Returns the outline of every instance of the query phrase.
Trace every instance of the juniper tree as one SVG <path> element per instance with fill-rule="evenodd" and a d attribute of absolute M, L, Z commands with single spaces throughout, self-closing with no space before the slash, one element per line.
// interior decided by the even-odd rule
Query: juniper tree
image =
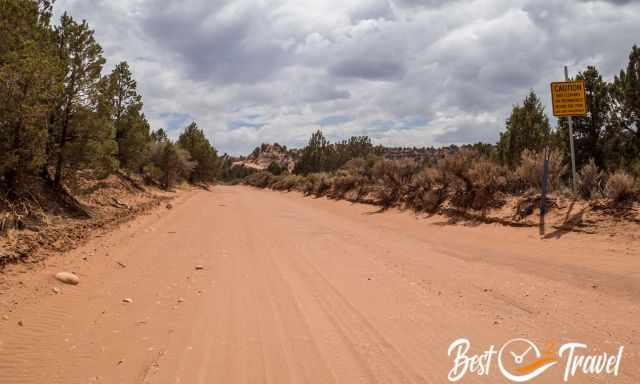
<path fill-rule="evenodd" d="M 578 74 L 575 79 L 585 81 L 585 87 L 587 98 L 588 114 L 584 117 L 573 117 L 573 124 L 576 160 L 577 167 L 580 168 L 588 163 L 593 158 L 597 166 L 601 168 L 606 168 L 606 154 L 607 139 L 611 140 L 608 130 L 610 128 L 611 96 L 608 85 L 595 67 L 589 66 L 585 71 Z M 559 120 L 559 132 L 560 138 L 565 138 L 562 142 L 566 159 L 570 156 L 568 145 L 569 140 L 568 123 L 566 117 Z"/>
<path fill-rule="evenodd" d="M 332 149 L 329 142 L 320 130 L 313 133 L 306 147 L 302 151 L 301 159 L 295 164 L 294 173 L 306 175 L 310 173 L 320 172 L 327 164 L 330 157 L 330 153 Z"/>
<path fill-rule="evenodd" d="M 517 105 L 513 107 L 512 112 L 506 123 L 506 131 L 500 134 L 500 139 L 497 147 L 499 160 L 504 164 L 512 167 L 519 164 L 522 152 L 526 149 L 534 151 L 541 151 L 548 143 L 550 132 L 550 127 L 549 120 L 544 111 L 544 107 L 535 92 L 531 91 L 529 95 L 524 99 L 522 105 Z"/>
<path fill-rule="evenodd" d="M 51 10 L 51 2 L 26 0 L 0 0 L 0 138 L 0 176 L 3 176 L 9 190 L 15 193 L 23 181 L 23 175 L 39 170 L 46 162 L 47 120 L 59 85 L 57 81 L 60 68 L 59 63 L 55 54 L 50 24 Z"/>
<path fill-rule="evenodd" d="M 127 62 L 120 62 L 106 79 L 106 92 L 112 106 L 111 117 L 115 130 L 115 139 L 118 146 L 118 159 L 121 167 L 134 171 L 139 171 L 148 156 L 147 145 L 149 141 L 150 126 L 142 111 L 142 98 L 137 92 L 137 84 L 133 77 Z"/>
<path fill-rule="evenodd" d="M 157 130 L 152 132 L 151 131 L 150 137 L 152 141 L 153 142 L 160 143 L 168 141 L 168 137 L 166 131 L 161 128 Z"/>
<path fill-rule="evenodd" d="M 174 186 L 180 179 L 189 179 L 195 167 L 195 162 L 191 161 L 188 152 L 170 141 L 170 140 L 159 142 L 153 143 L 150 158 L 151 164 L 147 165 L 150 174 L 149 176 L 157 179 L 163 188 L 168 189 Z"/>
<path fill-rule="evenodd" d="M 629 56 L 629 62 L 626 71 L 622 70 L 615 78 L 612 88 L 613 107 L 612 122 L 617 131 L 616 131 L 620 144 L 617 152 L 623 157 L 621 162 L 626 165 L 633 165 L 640 167 L 640 47 L 634 46 Z"/>
<path fill-rule="evenodd" d="M 53 120 L 54 124 L 50 133 L 54 148 L 53 163 L 55 168 L 54 185 L 59 187 L 65 175 L 73 175 L 75 170 L 92 166 L 109 169 L 115 167 L 113 155 L 116 149 L 112 135 L 113 125 L 104 108 L 98 108 L 102 96 L 99 91 L 101 72 L 105 62 L 102 49 L 94 37 L 94 31 L 90 29 L 86 21 L 79 23 L 65 13 L 61 18 L 60 24 L 56 29 L 56 34 L 58 53 L 63 63 L 63 89 L 59 97 L 60 105 Z"/>
<path fill-rule="evenodd" d="M 180 147 L 189 152 L 192 161 L 196 164 L 191 176 L 190 181 L 213 181 L 216 177 L 219 169 L 217 152 L 216 151 L 205 136 L 203 131 L 198 128 L 197 124 L 194 122 L 185 128 L 184 132 L 180 135 L 177 143 Z"/>

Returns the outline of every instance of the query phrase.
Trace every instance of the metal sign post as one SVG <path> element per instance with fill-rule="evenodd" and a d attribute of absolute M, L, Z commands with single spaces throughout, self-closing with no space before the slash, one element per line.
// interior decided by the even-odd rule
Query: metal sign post
<path fill-rule="evenodd" d="M 546 203 L 546 197 L 548 189 L 549 169 L 549 163 L 551 148 L 547 145 L 544 149 L 544 159 L 542 181 L 541 189 L 540 210 L 540 224 L 539 228 L 541 237 L 545 235 L 545 225 Z"/>
<path fill-rule="evenodd" d="M 584 81 L 569 81 L 568 69 L 565 65 L 564 69 L 565 73 L 565 82 L 555 82 L 551 84 L 551 91 L 554 117 L 568 117 L 572 170 L 572 183 L 574 195 L 576 193 L 577 187 L 577 176 L 575 158 L 575 152 L 573 128 L 573 117 L 578 116 L 587 116 L 586 85 Z"/>
<path fill-rule="evenodd" d="M 567 117 L 569 130 L 572 172 L 572 188 L 574 196 L 577 194 L 577 178 L 573 126 L 573 117 L 578 116 L 586 116 L 588 111 L 586 92 L 586 85 L 585 81 L 573 81 L 569 80 L 568 67 L 564 66 L 565 82 L 551 82 L 551 91 L 553 111 L 554 116 L 559 117 Z M 544 152 L 544 160 L 542 180 L 542 191 L 540 203 L 540 234 L 544 235 L 544 218 L 546 211 L 546 197 L 548 188 L 550 149 L 547 147 Z"/>
<path fill-rule="evenodd" d="M 572 189 L 575 196 L 577 189 L 577 177 L 575 157 L 574 137 L 573 130 L 573 118 L 569 115 L 568 121 L 570 140 L 571 161 L 572 163 Z M 568 68 L 566 65 L 564 68 L 565 76 L 565 80 L 569 82 Z"/>

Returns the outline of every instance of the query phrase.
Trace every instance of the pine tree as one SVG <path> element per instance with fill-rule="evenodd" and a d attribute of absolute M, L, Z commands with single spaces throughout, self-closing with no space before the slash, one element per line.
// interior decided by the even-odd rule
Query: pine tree
<path fill-rule="evenodd" d="M 179 164 L 180 160 L 177 150 L 174 144 L 170 142 L 168 142 L 163 145 L 159 166 L 163 173 L 162 180 L 162 186 L 166 189 L 171 188 L 176 182 L 180 174 Z"/>
<path fill-rule="evenodd" d="M 182 179 L 189 179 L 196 165 L 190 158 L 189 153 L 169 140 L 165 141 L 152 143 L 152 148 L 150 158 L 150 164 L 147 164 L 145 168 L 146 177 L 159 181 L 162 188 L 169 189 Z"/>
<path fill-rule="evenodd" d="M 165 130 L 161 128 L 152 132 L 150 135 L 150 137 L 153 142 L 160 143 L 168 141 L 168 136 Z"/>
<path fill-rule="evenodd" d="M 143 106 L 142 98 L 137 92 L 137 84 L 133 77 L 127 62 L 120 62 L 106 79 L 107 86 L 105 90 L 112 106 L 111 117 L 115 130 L 115 137 L 118 147 L 118 159 L 121 167 L 133 171 L 139 171 L 148 157 L 147 145 L 149 141 L 150 126 L 142 111 Z"/>
<path fill-rule="evenodd" d="M 101 97 L 99 90 L 99 84 L 101 80 L 101 71 L 105 62 L 100 45 L 95 40 L 94 33 L 85 21 L 78 23 L 65 13 L 61 19 L 60 26 L 56 28 L 58 52 L 64 64 L 63 81 L 64 87 L 59 97 L 59 107 L 53 119 L 54 124 L 50 133 L 53 149 L 53 164 L 55 168 L 54 185 L 59 187 L 65 175 L 73 175 L 75 170 L 94 166 L 107 171 L 116 166 L 113 156 L 116 148 L 112 135 L 113 126 L 103 107 L 99 108 Z"/>
<path fill-rule="evenodd" d="M 219 169 L 217 152 L 206 138 L 203 131 L 198 128 L 197 124 L 194 122 L 185 128 L 184 132 L 179 136 L 178 143 L 179 146 L 189 152 L 191 158 L 196 164 L 195 168 L 191 176 L 190 182 L 204 181 L 206 182 L 215 180 Z"/>
<path fill-rule="evenodd" d="M 526 149 L 534 151 L 541 151 L 549 141 L 550 131 L 550 126 L 548 118 L 544 112 L 544 108 L 540 100 L 532 90 L 521 105 L 514 106 L 511 114 L 506 123 L 506 131 L 500 134 L 500 140 L 498 144 L 498 157 L 503 164 L 513 167 L 519 164 L 522 152 Z"/>
<path fill-rule="evenodd" d="M 625 165 L 634 165 L 638 166 L 640 163 L 640 48 L 634 45 L 629 56 L 629 61 L 626 72 L 623 69 L 615 79 L 612 87 L 613 107 L 613 124 L 617 130 L 617 135 L 619 143 L 616 153 L 618 153 L 622 156 L 621 163 Z"/>
<path fill-rule="evenodd" d="M 607 168 L 605 151 L 612 103 L 608 84 L 603 79 L 596 67 L 589 66 L 585 71 L 576 76 L 576 80 L 584 80 L 587 97 L 588 114 L 584 117 L 573 117 L 574 138 L 575 142 L 576 164 L 578 169 L 587 164 L 593 158 L 597 166 L 601 168 Z M 560 137 L 569 138 L 567 118 L 562 118 L 559 123 L 560 127 Z M 569 157 L 568 144 L 564 144 L 565 152 L 567 158 Z M 569 143 L 568 138 L 564 142 Z"/>
<path fill-rule="evenodd" d="M 303 150 L 300 160 L 295 164 L 294 173 L 299 174 L 306 175 L 310 173 L 321 172 L 327 164 L 327 159 L 330 158 L 331 147 L 329 141 L 324 136 L 322 132 L 319 130 L 313 133 L 307 145 Z"/>
<path fill-rule="evenodd" d="M 19 189 L 25 175 L 39 170 L 46 162 L 47 121 L 59 85 L 56 80 L 60 71 L 60 66 L 54 51 L 52 32 L 49 22 L 51 15 L 51 3 L 47 1 L 17 0 L 2 0 L 0 11 L 0 135 L 0 177 L 4 177 L 7 188 L 14 193 Z"/>

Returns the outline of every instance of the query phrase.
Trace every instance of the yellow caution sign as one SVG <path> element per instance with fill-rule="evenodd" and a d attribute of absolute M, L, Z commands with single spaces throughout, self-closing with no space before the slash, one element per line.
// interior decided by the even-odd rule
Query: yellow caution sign
<path fill-rule="evenodd" d="M 551 84 L 551 89 L 553 109 L 554 116 L 558 117 L 585 116 L 587 113 L 587 103 L 585 85 L 585 81 L 569 81 L 565 82 L 555 82 Z"/>

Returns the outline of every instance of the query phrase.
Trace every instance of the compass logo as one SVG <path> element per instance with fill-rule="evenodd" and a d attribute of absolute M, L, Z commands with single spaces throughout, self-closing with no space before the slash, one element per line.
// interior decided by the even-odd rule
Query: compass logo
<path fill-rule="evenodd" d="M 532 341 L 522 338 L 516 338 L 508 341 L 498 350 L 494 345 L 479 354 L 470 354 L 471 342 L 465 337 L 452 342 L 448 350 L 448 355 L 454 359 L 454 364 L 448 375 L 449 382 L 457 382 L 468 374 L 480 376 L 489 376 L 495 358 L 500 374 L 511 382 L 520 383 L 532 381 L 554 366 L 564 364 L 564 382 L 568 382 L 572 378 L 578 374 L 593 375 L 605 375 L 618 376 L 624 347 L 619 347 L 617 354 L 610 354 L 604 353 L 592 355 L 580 354 L 588 345 L 580 343 L 566 343 L 558 347 L 557 343 L 549 342 L 541 349 Z"/>

